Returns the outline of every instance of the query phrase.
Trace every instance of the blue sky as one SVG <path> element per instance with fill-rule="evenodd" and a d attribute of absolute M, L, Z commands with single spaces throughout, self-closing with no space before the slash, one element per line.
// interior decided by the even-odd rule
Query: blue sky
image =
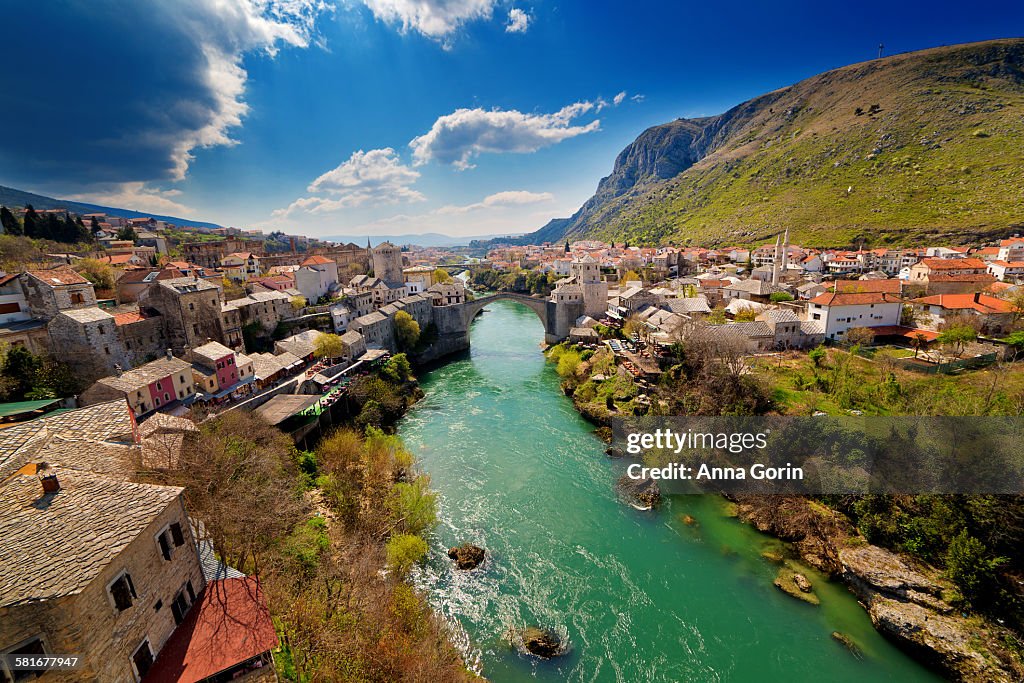
<path fill-rule="evenodd" d="M 1024 2 L 985 3 L 968 12 L 963 3 L 925 2 L 705 2 L 488 0 L 7 0 L 0 2 L 0 25 L 5 26 L 0 77 L 0 184 L 59 196 L 246 227 L 276 228 L 318 236 L 441 232 L 456 235 L 526 232 L 576 210 L 610 170 L 616 154 L 645 128 L 674 118 L 715 114 L 751 97 L 834 67 L 875 57 L 879 41 L 889 54 L 939 45 L 1024 35 Z"/>

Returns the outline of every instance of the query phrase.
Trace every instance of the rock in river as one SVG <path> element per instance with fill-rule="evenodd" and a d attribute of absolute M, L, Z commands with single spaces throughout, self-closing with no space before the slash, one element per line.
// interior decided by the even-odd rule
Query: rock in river
<path fill-rule="evenodd" d="M 470 570 L 475 568 L 483 562 L 485 555 L 484 549 L 469 543 L 465 543 L 460 546 L 453 547 L 449 549 L 448 554 L 449 558 L 455 560 L 457 568 L 463 570 Z"/>
<path fill-rule="evenodd" d="M 564 653 L 560 636 L 552 630 L 535 627 L 528 627 L 522 631 L 523 646 L 527 652 L 536 656 L 547 659 Z"/>
<path fill-rule="evenodd" d="M 618 489 L 630 505 L 637 509 L 644 510 L 649 510 L 656 506 L 661 500 L 660 488 L 656 480 L 650 478 L 640 479 L 633 479 L 627 476 L 622 476 L 618 482 Z"/>
<path fill-rule="evenodd" d="M 846 648 L 856 659 L 863 659 L 864 655 L 860 649 L 850 636 L 844 633 L 837 631 L 832 631 L 831 637 Z"/>
<path fill-rule="evenodd" d="M 779 571 L 777 576 L 773 583 L 778 588 L 789 595 L 814 605 L 820 604 L 819 598 L 811 590 L 811 583 L 801 574 L 789 567 L 783 566 Z M 806 584 L 806 590 L 803 588 Z"/>

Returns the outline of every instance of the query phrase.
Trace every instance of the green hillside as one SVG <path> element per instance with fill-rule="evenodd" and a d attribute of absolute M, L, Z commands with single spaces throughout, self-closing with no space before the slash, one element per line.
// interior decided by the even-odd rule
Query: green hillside
<path fill-rule="evenodd" d="M 612 175 L 602 180 L 597 192 L 564 226 L 562 236 L 628 240 L 634 244 L 668 242 L 712 245 L 762 241 L 788 226 L 795 241 L 806 245 L 907 244 L 924 238 L 969 242 L 1024 230 L 1024 38 L 931 49 L 843 67 L 744 103 L 717 117 L 673 122 L 647 130 L 618 156 Z"/>

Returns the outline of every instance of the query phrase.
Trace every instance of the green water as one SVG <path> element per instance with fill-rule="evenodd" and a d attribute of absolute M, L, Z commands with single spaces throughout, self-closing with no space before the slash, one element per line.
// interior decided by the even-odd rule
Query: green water
<path fill-rule="evenodd" d="M 772 585 L 776 569 L 759 556 L 762 551 L 779 543 L 726 516 L 723 500 L 712 496 L 673 496 L 656 512 L 639 512 L 618 501 L 612 488 L 624 465 L 603 455 L 604 446 L 559 390 L 557 377 L 540 352 L 543 329 L 533 312 L 517 303 L 496 301 L 473 325 L 471 354 L 421 376 L 426 398 L 403 420 L 399 430 L 440 494 L 439 520 L 428 564 L 416 579 L 436 610 L 457 625 L 466 656 L 492 681 L 887 681 L 936 680 L 874 631 L 863 609 L 844 588 L 808 571 L 823 604 L 815 608 L 783 594 Z M 511 650 L 505 636 L 509 629 L 530 624 L 553 626 L 567 635 L 572 649 L 562 658 L 542 662 Z M 444 549 L 468 540 L 487 548 L 486 565 L 473 572 L 453 571 Z M 829 636 L 834 629 L 848 633 L 866 655 L 859 661 Z M 680 518 L 691 514 L 699 523 L 688 527 Z"/>

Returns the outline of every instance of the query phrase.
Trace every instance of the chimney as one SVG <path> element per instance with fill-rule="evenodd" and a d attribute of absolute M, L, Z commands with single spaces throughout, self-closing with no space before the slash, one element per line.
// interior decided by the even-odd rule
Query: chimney
<path fill-rule="evenodd" d="M 976 303 L 980 303 L 980 292 L 976 292 L 974 295 L 974 302 Z"/>
<path fill-rule="evenodd" d="M 44 462 L 39 464 L 36 473 L 40 480 L 44 494 L 50 494 L 59 492 L 61 487 L 55 471 L 46 463 Z"/>
<path fill-rule="evenodd" d="M 171 348 L 167 348 L 166 351 L 166 357 L 168 360 L 173 359 L 173 353 Z"/>

